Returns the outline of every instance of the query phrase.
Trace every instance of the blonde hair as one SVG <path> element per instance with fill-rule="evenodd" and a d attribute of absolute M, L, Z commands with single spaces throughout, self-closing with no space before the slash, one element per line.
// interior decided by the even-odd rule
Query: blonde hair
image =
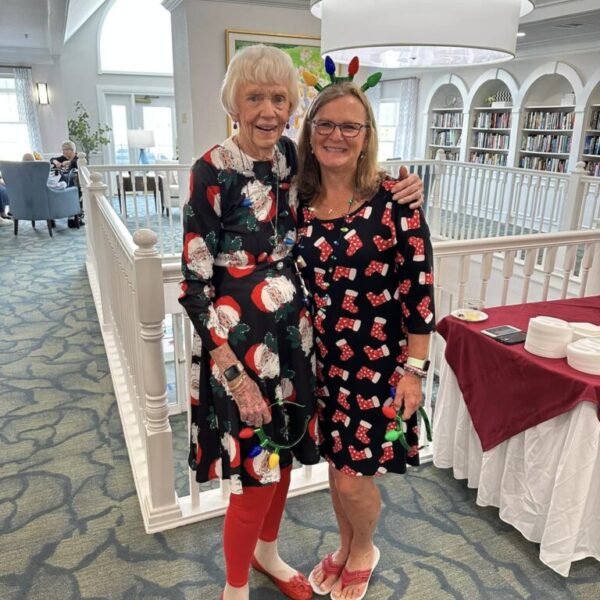
<path fill-rule="evenodd" d="M 367 116 L 366 145 L 358 161 L 355 185 L 357 192 L 361 195 L 370 197 L 376 192 L 385 173 L 378 168 L 377 158 L 378 152 L 378 141 L 376 124 L 374 114 L 366 95 L 357 85 L 351 82 L 342 82 L 329 86 L 316 96 L 305 117 L 300 134 L 298 146 L 299 164 L 297 182 L 300 197 L 305 201 L 309 201 L 321 193 L 320 165 L 312 152 L 311 144 L 312 122 L 319 110 L 328 103 L 336 99 L 347 96 L 355 97 L 365 109 Z"/>
<path fill-rule="evenodd" d="M 238 86 L 248 83 L 255 83 L 261 85 L 282 85 L 287 88 L 290 100 L 290 115 L 296 110 L 299 101 L 298 76 L 289 55 L 276 48 L 260 44 L 244 48 L 235 54 L 228 67 L 221 89 L 221 102 L 226 112 L 231 116 L 237 113 L 235 98 Z"/>

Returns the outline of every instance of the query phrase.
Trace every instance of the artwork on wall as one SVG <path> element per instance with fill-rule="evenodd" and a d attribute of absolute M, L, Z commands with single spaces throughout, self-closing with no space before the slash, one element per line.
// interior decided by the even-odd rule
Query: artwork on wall
<path fill-rule="evenodd" d="M 330 80 L 325 71 L 320 49 L 320 39 L 316 37 L 298 35 L 267 33 L 239 30 L 226 30 L 226 59 L 228 65 L 235 52 L 247 46 L 259 44 L 274 46 L 289 54 L 297 71 L 300 100 L 297 111 L 292 115 L 289 122 L 290 128 L 285 130 L 285 134 L 292 139 L 297 140 L 305 113 L 316 93 L 315 89 L 307 85 L 302 78 L 302 71 L 306 69 L 318 77 L 321 83 L 325 83 Z M 230 134 L 232 130 L 232 124 L 229 118 L 228 129 Z"/>

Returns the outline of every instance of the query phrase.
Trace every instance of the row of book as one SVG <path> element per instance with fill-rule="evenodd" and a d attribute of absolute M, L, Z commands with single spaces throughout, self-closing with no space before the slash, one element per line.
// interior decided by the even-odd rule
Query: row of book
<path fill-rule="evenodd" d="M 587 161 L 585 164 L 585 168 L 586 170 L 590 175 L 600 177 L 600 161 Z"/>
<path fill-rule="evenodd" d="M 456 146 L 460 145 L 461 133 L 457 131 L 442 131 L 438 132 L 435 132 L 433 136 L 432 144 L 439 145 L 452 146 Z"/>
<path fill-rule="evenodd" d="M 519 167 L 521 168 L 546 171 L 551 172 L 564 173 L 567 169 L 568 159 L 549 158 L 545 157 L 531 156 L 522 156 L 519 161 Z"/>
<path fill-rule="evenodd" d="M 523 138 L 521 146 L 521 150 L 540 152 L 569 153 L 571 144 L 571 136 L 563 135 L 545 135 L 539 134 L 537 135 L 529 135 Z"/>
<path fill-rule="evenodd" d="M 511 116 L 510 112 L 483 112 L 479 113 L 473 127 L 486 128 L 510 128 Z"/>
<path fill-rule="evenodd" d="M 596 109 L 592 114 L 590 121 L 590 129 L 596 129 L 600 130 L 600 109 Z"/>
<path fill-rule="evenodd" d="M 448 113 L 435 113 L 432 126 L 436 127 L 462 127 L 462 113 L 458 112 L 450 112 Z"/>
<path fill-rule="evenodd" d="M 469 161 L 475 163 L 487 165 L 498 166 L 507 166 L 507 154 L 480 152 L 471 152 L 469 156 Z"/>
<path fill-rule="evenodd" d="M 584 148 L 583 153 L 586 154 L 593 154 L 600 155 L 600 135 L 594 136 L 586 136 L 584 144 Z"/>
<path fill-rule="evenodd" d="M 575 112 L 559 112 L 553 111 L 549 112 L 543 111 L 531 111 L 526 115 L 524 127 L 528 129 L 557 129 L 572 130 L 574 125 L 575 116 Z"/>
<path fill-rule="evenodd" d="M 473 146 L 478 148 L 495 149 L 508 149 L 510 140 L 510 136 L 506 134 L 499 134 L 487 132 L 478 132 L 473 135 Z"/>

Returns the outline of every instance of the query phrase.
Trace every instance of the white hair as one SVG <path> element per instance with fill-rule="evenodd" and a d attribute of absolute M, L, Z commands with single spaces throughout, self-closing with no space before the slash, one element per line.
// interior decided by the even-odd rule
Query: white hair
<path fill-rule="evenodd" d="M 74 142 L 70 140 L 67 140 L 62 143 L 61 148 L 68 148 L 72 150 L 74 152 L 76 152 L 76 146 Z"/>
<path fill-rule="evenodd" d="M 291 114 L 295 111 L 299 102 L 298 81 L 298 76 L 291 59 L 288 54 L 274 47 L 259 44 L 244 48 L 235 54 L 228 67 L 221 89 L 221 101 L 225 110 L 230 116 L 237 113 L 237 107 L 235 103 L 235 97 L 238 86 L 248 83 L 254 83 L 262 85 L 284 85 L 288 90 L 291 106 Z"/>

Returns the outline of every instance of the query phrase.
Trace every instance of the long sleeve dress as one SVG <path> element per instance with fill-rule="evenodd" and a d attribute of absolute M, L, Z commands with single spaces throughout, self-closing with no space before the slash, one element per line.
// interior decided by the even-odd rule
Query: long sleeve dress
<path fill-rule="evenodd" d="M 256 161 L 242 152 L 231 138 L 206 152 L 193 166 L 189 202 L 185 205 L 182 292 L 180 299 L 194 326 L 191 397 L 192 425 L 189 461 L 199 483 L 218 477 L 231 480 L 232 493 L 242 493 L 243 486 L 262 485 L 278 481 L 281 468 L 291 464 L 293 455 L 304 464 L 318 463 L 312 323 L 292 260 L 291 251 L 296 239 L 296 206 L 290 200 L 290 180 L 295 173 L 296 151 L 293 142 L 284 137 L 277 143 L 272 161 Z M 291 451 L 281 451 L 279 467 L 268 468 L 269 449 L 262 449 L 254 456 L 259 438 L 239 439 L 241 424 L 238 409 L 229 392 L 227 383 L 210 357 L 209 352 L 225 342 L 229 344 L 249 376 L 255 380 L 271 408 L 273 421 L 263 429 L 278 445 L 296 442 Z"/>
<path fill-rule="evenodd" d="M 432 254 L 429 232 L 423 213 L 392 201 L 390 189 L 396 181 L 386 180 L 373 197 L 347 216 L 335 219 L 318 219 L 308 207 L 300 209 L 297 250 L 302 274 L 316 306 L 314 322 L 317 363 L 319 432 L 321 453 L 335 468 L 349 475 L 381 475 L 387 472 L 405 473 L 406 463 L 418 465 L 418 434 L 416 414 L 407 423 L 406 439 L 412 450 L 406 452 L 400 442 L 385 441 L 385 431 L 395 428 L 395 422 L 385 417 L 381 408 L 392 403 L 392 389 L 403 376 L 403 365 L 407 357 L 407 333 L 426 334 L 434 330 Z"/>

